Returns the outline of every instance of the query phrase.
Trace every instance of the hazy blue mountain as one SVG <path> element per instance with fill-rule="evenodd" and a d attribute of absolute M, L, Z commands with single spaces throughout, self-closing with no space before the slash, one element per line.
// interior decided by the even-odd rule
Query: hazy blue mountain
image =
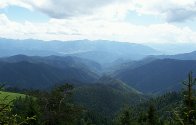
<path fill-rule="evenodd" d="M 102 69 L 101 65 L 93 61 L 87 59 L 83 59 L 78 57 L 64 56 L 48 56 L 44 57 L 36 56 L 17 55 L 8 57 L 0 58 L 0 61 L 9 62 L 11 63 L 14 62 L 26 61 L 34 63 L 44 63 L 52 66 L 57 67 L 62 69 L 68 67 L 74 67 L 79 69 L 83 69 L 95 72 L 100 72 Z"/>
<path fill-rule="evenodd" d="M 118 62 L 115 63 L 115 62 L 110 65 L 110 67 L 107 67 L 105 71 L 105 73 L 109 74 L 113 76 L 115 76 L 115 74 L 117 74 L 122 71 L 122 72 L 127 69 L 133 69 L 141 66 L 151 62 L 158 59 L 154 58 L 153 58 L 147 57 L 149 58 L 145 58 L 141 60 L 133 61 L 135 60 L 131 61 L 127 61 L 129 60 L 122 62 L 124 61 Z"/>
<path fill-rule="evenodd" d="M 59 53 L 56 53 L 55 50 L 52 50 L 48 49 L 48 48 L 53 45 L 49 45 L 50 43 L 45 42 L 38 40 L 30 40 L 32 39 L 24 40 L 20 40 L 4 39 L 0 39 L 0 57 L 13 56 L 13 55 L 22 54 L 33 56 L 37 55 L 38 56 L 44 56 L 55 55 L 59 55 Z M 52 48 L 54 48 L 53 46 Z"/>
<path fill-rule="evenodd" d="M 93 41 L 91 47 L 94 48 L 90 51 L 84 52 L 73 54 L 76 56 L 93 60 L 98 62 L 102 64 L 105 63 L 111 63 L 116 60 L 120 58 L 123 59 L 127 59 L 138 60 L 143 58 L 148 55 L 155 54 L 159 53 L 155 50 L 146 46 L 141 45 L 139 44 L 135 44 L 119 42 L 103 41 L 95 41 L 94 43 Z"/>
<path fill-rule="evenodd" d="M 91 70 L 88 66 L 94 67 L 95 71 L 97 67 L 97 63 L 91 62 L 87 60 L 71 57 L 59 57 L 55 56 L 43 57 L 32 57 L 21 55 L 16 55 L 18 56 L 14 56 L 6 58 L 1 58 L 0 61 L 0 82 L 4 83 L 8 86 L 22 88 L 42 88 L 42 89 L 50 87 L 56 84 L 65 83 L 65 82 L 74 83 L 87 83 L 95 81 L 98 77 L 98 75 L 92 71 Z"/>
<path fill-rule="evenodd" d="M 139 44 L 121 42 L 107 41 L 102 40 L 92 41 L 87 40 L 67 41 L 66 42 L 60 41 L 45 41 L 28 39 L 26 40 L 18 40 L 4 39 L 0 39 L 0 56 L 12 56 L 14 55 L 21 54 L 33 56 L 37 56 L 64 55 L 68 55 L 80 57 L 96 61 L 100 63 L 109 63 L 115 61 L 115 60 L 120 58 L 136 60 L 143 58 L 149 55 L 160 54 L 159 52 L 147 46 L 146 46 Z"/>
<path fill-rule="evenodd" d="M 133 69 L 131 68 L 127 68 L 116 73 L 115 77 L 130 85 L 138 90 L 143 92 L 146 93 L 160 93 L 173 90 L 179 90 L 181 86 L 181 82 L 185 79 L 186 79 L 187 75 L 190 71 L 196 72 L 196 61 L 186 60 L 179 60 L 167 59 L 164 59 L 160 60 L 156 60 L 146 64 Z"/>
<path fill-rule="evenodd" d="M 167 58 L 172 59 L 185 60 L 196 60 L 196 51 L 195 51 L 188 53 L 184 53 L 173 55 L 165 55 L 153 56 L 151 57 L 162 59 Z"/>
<path fill-rule="evenodd" d="M 174 42 L 166 43 L 152 43 L 147 45 L 149 46 L 160 51 L 164 54 L 167 54 L 172 55 L 170 54 L 174 55 L 172 54 L 186 53 L 190 52 L 195 51 L 196 47 L 196 44 L 195 43 L 187 42 L 184 41 L 184 43 L 178 43 Z"/>

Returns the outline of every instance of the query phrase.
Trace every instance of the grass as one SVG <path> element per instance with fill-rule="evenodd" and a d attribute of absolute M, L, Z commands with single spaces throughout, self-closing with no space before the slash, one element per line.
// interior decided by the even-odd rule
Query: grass
<path fill-rule="evenodd" d="M 24 94 L 14 93 L 10 92 L 6 92 L 0 91 L 0 103 L 5 103 L 3 104 L 8 103 L 19 97 L 25 97 L 25 95 Z"/>

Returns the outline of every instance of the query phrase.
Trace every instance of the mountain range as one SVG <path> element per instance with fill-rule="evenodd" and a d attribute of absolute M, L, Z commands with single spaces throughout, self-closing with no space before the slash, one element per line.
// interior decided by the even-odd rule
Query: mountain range
<path fill-rule="evenodd" d="M 87 40 L 66 41 L 45 41 L 29 39 L 24 40 L 2 39 L 0 39 L 0 57 L 3 57 L 17 55 L 19 54 L 31 56 L 48 56 L 52 55 L 65 56 L 75 56 L 95 61 L 101 64 L 110 63 L 120 58 L 121 59 L 131 59 L 136 60 L 141 59 L 148 55 L 156 55 L 161 53 L 150 47 L 140 44 L 121 42 L 110 41 L 102 40 L 91 41 Z"/>
<path fill-rule="evenodd" d="M 172 59 L 185 60 L 196 60 L 196 51 L 192 51 L 194 52 L 184 53 L 173 55 L 163 55 L 149 56 L 151 57 L 154 58 L 152 57 L 162 59 L 167 58 Z"/>
<path fill-rule="evenodd" d="M 0 39 L 0 55 L 2 56 L 0 59 L 0 82 L 6 83 L 7 86 L 11 87 L 45 89 L 49 88 L 57 84 L 70 83 L 80 85 L 91 85 L 101 83 L 99 78 L 103 78 L 106 76 L 114 80 L 108 80 L 110 85 L 115 83 L 115 80 L 120 80 L 122 85 L 124 84 L 129 86 L 131 91 L 135 91 L 152 94 L 153 93 L 164 93 L 168 91 L 180 90 L 181 81 L 185 79 L 187 74 L 191 71 L 195 72 L 196 62 L 195 63 L 196 56 L 196 52 L 186 53 L 174 55 L 158 55 L 159 51 L 144 45 L 120 42 L 106 41 L 100 40 L 94 41 L 84 40 L 61 42 L 63 41 L 52 41 L 26 40 L 22 40 Z"/>
<path fill-rule="evenodd" d="M 12 87 L 27 88 L 32 88 L 36 89 L 40 88 L 45 89 L 49 87 L 51 87 L 57 84 L 68 82 L 73 83 L 81 83 L 85 82 L 94 81 L 98 79 L 98 75 L 89 69 L 88 66 L 92 69 L 100 68 L 98 64 L 88 60 L 76 58 L 74 57 L 59 57 L 55 56 L 43 57 L 30 57 L 22 55 L 17 55 L 11 57 L 5 58 L 1 58 L 0 61 L 0 81 L 3 83 L 7 83 L 5 84 Z"/>
<path fill-rule="evenodd" d="M 115 73 L 114 77 L 121 80 L 126 83 L 142 92 L 147 93 L 163 93 L 167 91 L 179 90 L 181 87 L 181 83 L 186 79 L 187 75 L 190 71 L 196 72 L 196 61 L 194 60 L 184 60 L 166 59 L 157 59 L 159 60 L 155 60 L 143 65 L 141 65 L 138 67 L 134 68 L 130 66 L 125 69 L 120 70 Z"/>

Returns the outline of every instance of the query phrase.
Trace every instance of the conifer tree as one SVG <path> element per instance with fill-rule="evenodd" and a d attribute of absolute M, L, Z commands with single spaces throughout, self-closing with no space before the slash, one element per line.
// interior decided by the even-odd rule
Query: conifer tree
<path fill-rule="evenodd" d="M 137 124 L 135 119 L 134 118 L 134 113 L 131 108 L 127 107 L 123 108 L 123 109 L 117 117 L 116 120 L 116 124 L 119 125 L 136 125 Z"/>
<path fill-rule="evenodd" d="M 191 71 L 188 75 L 188 80 L 183 82 L 184 86 L 185 84 L 186 89 L 184 93 L 184 107 L 183 111 L 184 109 L 183 115 L 184 113 L 184 123 L 187 124 L 194 124 L 195 119 L 196 115 L 195 106 L 195 98 L 193 94 L 193 87 L 196 83 L 196 78 L 193 78 L 192 73 Z"/>
<path fill-rule="evenodd" d="M 196 83 L 196 78 L 193 78 L 192 73 L 191 71 L 188 75 L 188 80 L 184 81 L 183 84 L 185 87 L 185 91 L 183 93 L 184 98 L 183 101 L 182 105 L 181 105 L 178 107 L 175 108 L 178 109 L 174 111 L 175 118 L 178 122 L 179 123 L 182 125 L 195 125 L 196 123 L 196 113 L 195 100 L 195 96 L 193 92 L 193 87 Z"/>
<path fill-rule="evenodd" d="M 156 112 L 154 105 L 151 104 L 149 107 L 147 119 L 148 124 L 151 125 L 156 125 L 157 121 L 156 117 L 157 117 L 155 112 Z"/>

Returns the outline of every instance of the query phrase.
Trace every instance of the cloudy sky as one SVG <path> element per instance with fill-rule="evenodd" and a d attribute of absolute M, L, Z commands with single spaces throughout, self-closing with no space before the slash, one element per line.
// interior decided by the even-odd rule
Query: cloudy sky
<path fill-rule="evenodd" d="M 6 38 L 23 39 L 34 38 L 32 39 L 53 40 L 60 40 L 67 41 L 65 40 L 86 39 L 95 40 L 99 39 L 120 41 L 140 43 L 196 43 L 196 0 L 0 0 L 0 37 Z"/>

